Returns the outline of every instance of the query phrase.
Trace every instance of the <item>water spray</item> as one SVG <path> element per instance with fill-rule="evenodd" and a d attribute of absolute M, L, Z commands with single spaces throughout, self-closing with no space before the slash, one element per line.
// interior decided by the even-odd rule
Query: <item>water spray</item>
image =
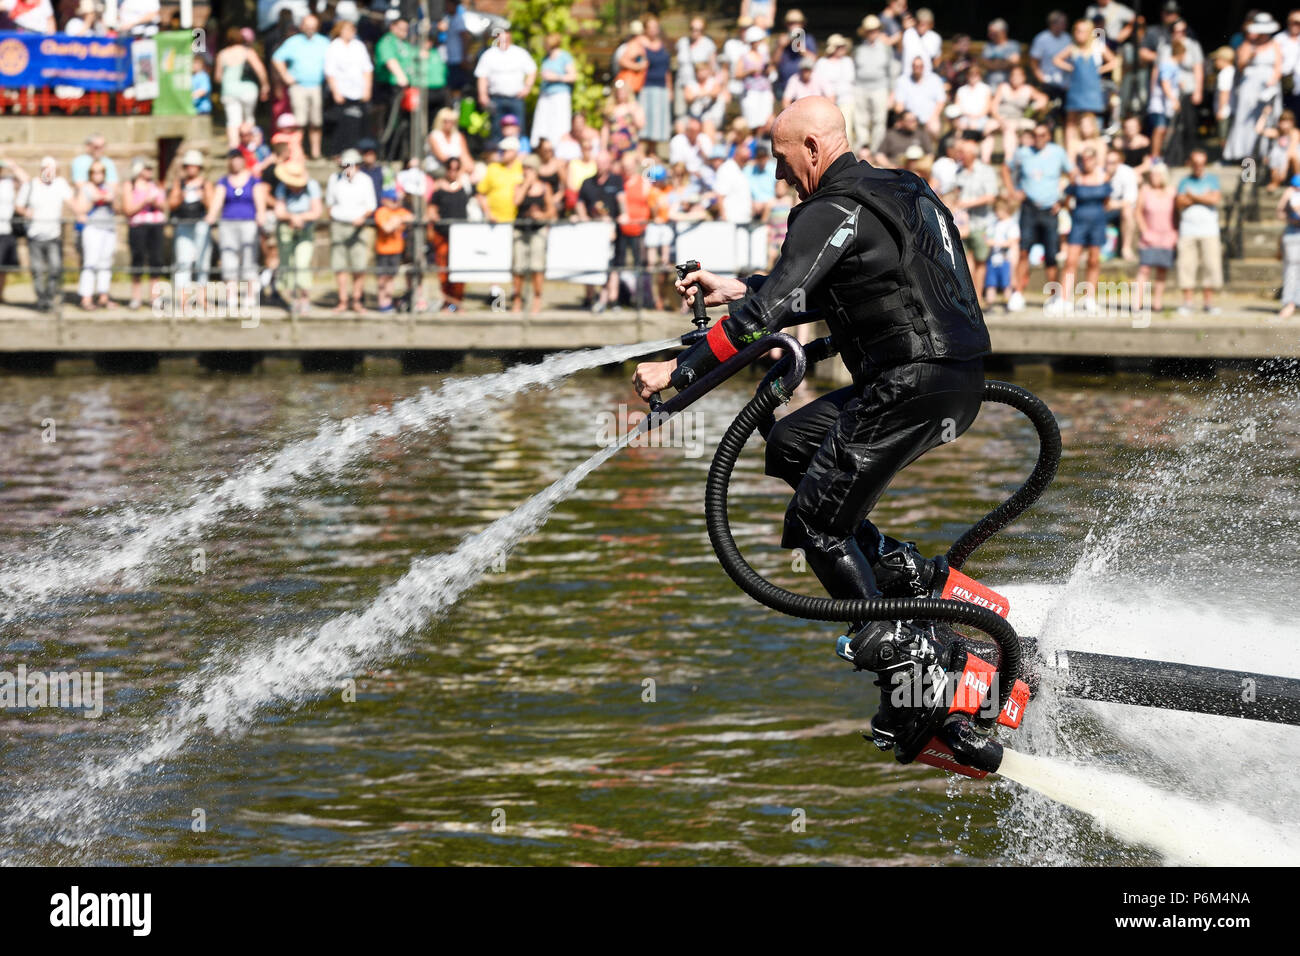
<path fill-rule="evenodd" d="M 890 702 L 888 725 L 873 724 L 869 739 L 903 763 L 918 762 L 976 779 L 999 773 L 1076 808 L 1114 819 L 1103 799 L 1089 799 L 1067 783 L 1077 775 L 1059 763 L 1009 751 L 995 738 L 995 730 L 1019 728 L 1032 694 L 1047 680 L 1058 696 L 1300 725 L 1300 679 L 1069 650 L 1040 655 L 1034 638 L 1018 636 L 1008 621 L 1010 600 L 960 572 L 972 552 L 1022 514 L 1052 484 L 1061 455 L 1060 430 L 1048 406 L 1026 390 L 1006 382 L 986 381 L 984 401 L 1016 407 L 1035 426 L 1040 449 L 1033 472 L 1012 495 L 973 525 L 936 561 L 937 571 L 924 597 L 839 600 L 795 594 L 766 581 L 744 558 L 731 535 L 727 510 L 727 491 L 734 466 L 750 435 L 769 424 L 775 407 L 788 401 L 811 365 L 836 353 L 829 336 L 805 347 L 786 334 L 776 332 L 749 345 L 666 401 L 654 395 L 647 424 L 660 424 L 774 348 L 784 352 L 723 436 L 713 460 L 705 495 L 706 522 L 711 543 L 727 575 L 757 602 L 785 614 L 811 620 L 853 622 L 908 620 L 929 623 L 934 640 L 895 647 L 873 667 Z M 1174 844 L 1135 825 L 1121 832 L 1128 838 L 1164 849 Z M 962 625 L 983 631 L 983 642 L 956 632 L 951 625 Z M 1279 859 L 1300 860 L 1300 849 L 1279 850 Z"/>
<path fill-rule="evenodd" d="M 485 400 L 509 397 L 534 388 L 552 388 L 577 372 L 671 348 L 681 341 L 675 337 L 661 341 L 557 353 L 536 364 L 519 364 L 502 372 L 447 381 L 436 391 L 425 389 L 388 407 L 340 421 L 325 422 L 313 436 L 293 442 L 273 453 L 250 462 L 179 507 L 159 511 L 127 510 L 109 517 L 103 532 L 108 541 L 84 546 L 65 556 L 13 560 L 0 570 L 0 620 L 16 618 L 54 599 L 121 576 L 135 584 L 145 580 L 144 569 L 155 566 L 166 546 L 194 538 L 232 508 L 255 512 L 264 507 L 270 493 L 303 481 L 335 475 L 374 441 L 438 427 L 459 415 L 475 411 Z"/>

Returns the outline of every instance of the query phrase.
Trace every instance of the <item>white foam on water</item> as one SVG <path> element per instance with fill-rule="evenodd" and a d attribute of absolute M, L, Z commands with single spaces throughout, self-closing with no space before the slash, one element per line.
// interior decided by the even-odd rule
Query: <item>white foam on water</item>
<path fill-rule="evenodd" d="M 1300 866 L 1300 843 L 1292 833 L 1249 815 L 1231 803 L 1194 802 L 1118 772 L 1005 750 L 999 774 L 1060 803 L 1089 814 L 1104 832 L 1131 843 L 1139 843 L 1159 851 L 1168 862 L 1186 865 L 1223 866 L 1261 865 Z"/>
<path fill-rule="evenodd" d="M 532 388 L 553 387 L 577 372 L 670 348 L 680 341 L 675 338 L 655 342 L 613 346 L 551 355 L 538 364 L 519 364 L 504 372 L 446 381 L 437 392 L 427 390 L 367 414 L 323 424 L 313 436 L 291 443 L 270 454 L 245 464 L 229 477 L 194 495 L 184 504 L 152 510 L 132 508 L 110 515 L 101 530 L 102 542 L 78 547 L 71 554 L 12 559 L 0 571 L 0 621 L 19 617 L 51 599 L 112 580 L 135 586 L 145 579 L 147 570 L 157 565 L 167 546 L 193 538 L 227 511 L 238 508 L 254 512 L 263 507 L 270 493 L 304 480 L 318 480 L 338 473 L 372 442 L 411 430 L 434 428 L 458 415 L 475 412 L 485 400 L 506 398 Z M 55 530 L 46 545 L 52 547 L 59 534 Z"/>
<path fill-rule="evenodd" d="M 322 625 L 251 648 L 241 648 L 232 662 L 219 648 L 177 687 L 178 704 L 110 758 L 86 762 L 76 770 L 71 785 L 42 789 L 19 797 L 3 816 L 3 833 L 18 834 L 35 825 L 51 825 L 56 838 L 75 856 L 90 850 L 110 822 L 115 798 L 128 805 L 141 775 L 160 768 L 168 759 L 210 735 L 226 739 L 242 734 L 267 707 L 300 704 L 318 695 L 337 691 L 343 679 L 408 649 L 427 624 L 452 606 L 522 539 L 543 526 L 555 505 L 573 492 L 581 481 L 632 440 L 631 435 L 599 452 L 480 532 L 467 536 L 454 551 L 417 559 L 403 576 L 380 592 L 366 608 L 338 616 Z"/>
<path fill-rule="evenodd" d="M 1018 633 L 1034 635 L 1049 659 L 1058 650 L 1077 650 L 1300 678 L 1300 601 L 1284 585 L 1298 573 L 1293 470 L 1297 397 L 1271 392 L 1270 403 L 1257 402 L 1250 386 L 1217 387 L 1193 417 L 1171 423 L 1173 441 L 1140 459 L 1099 507 L 1099 517 L 1074 567 L 1061 581 L 1004 586 Z M 1040 863 L 1116 862 L 1099 834 L 1151 849 L 1167 863 L 1205 865 L 1300 864 L 1294 819 L 1300 788 L 1294 768 L 1300 756 L 1300 727 L 1142 707 L 1059 699 L 1049 669 L 1020 730 L 1005 739 L 1017 752 L 1004 775 L 1030 789 L 1015 789 L 1000 822 L 1012 860 Z M 1085 828 L 1062 805 L 1086 812 L 1097 822 Z M 1274 441 L 1271 457 L 1253 443 Z"/>

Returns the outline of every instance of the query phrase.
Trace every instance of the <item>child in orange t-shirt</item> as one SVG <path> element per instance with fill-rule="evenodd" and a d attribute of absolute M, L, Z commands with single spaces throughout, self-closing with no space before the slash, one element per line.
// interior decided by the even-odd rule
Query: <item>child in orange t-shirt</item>
<path fill-rule="evenodd" d="M 405 246 L 404 229 L 415 219 L 411 211 L 399 205 L 396 189 L 385 189 L 381 195 L 381 204 L 374 214 L 376 226 L 376 256 L 379 312 L 394 312 L 392 293 L 394 278 L 400 266 Z M 408 294 L 410 282 L 408 277 Z"/>

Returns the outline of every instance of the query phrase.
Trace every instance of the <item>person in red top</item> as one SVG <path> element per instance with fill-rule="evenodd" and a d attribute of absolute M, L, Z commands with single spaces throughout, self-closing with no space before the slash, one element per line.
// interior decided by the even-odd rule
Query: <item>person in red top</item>
<path fill-rule="evenodd" d="M 622 209 L 618 217 L 618 229 L 615 245 L 614 265 L 616 269 L 627 265 L 629 260 L 636 271 L 634 277 L 635 297 L 640 300 L 652 299 L 653 295 L 643 297 L 642 293 L 648 290 L 650 276 L 645 272 L 646 256 L 644 236 L 650 217 L 650 189 L 641 167 L 641 160 L 635 152 L 629 151 L 620 158 L 624 184 Z"/>
<path fill-rule="evenodd" d="M 276 122 L 276 131 L 271 138 L 272 146 L 281 142 L 287 143 L 289 150 L 287 161 L 292 163 L 305 165 L 306 157 L 303 147 L 303 133 L 294 114 L 290 112 L 281 115 Z"/>

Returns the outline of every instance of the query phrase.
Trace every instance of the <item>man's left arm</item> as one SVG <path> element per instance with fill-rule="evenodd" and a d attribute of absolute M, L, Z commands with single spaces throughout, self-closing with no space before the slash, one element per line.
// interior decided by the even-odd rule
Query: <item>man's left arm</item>
<path fill-rule="evenodd" d="M 772 272 L 755 283 L 747 282 L 750 293 L 731 306 L 729 315 L 712 326 L 707 337 L 678 357 L 673 386 L 682 388 L 731 357 L 747 345 L 783 328 L 809 321 L 809 299 L 844 255 L 854 248 L 862 209 L 856 203 L 827 199 L 805 207 L 790 230 L 780 256 Z"/>

